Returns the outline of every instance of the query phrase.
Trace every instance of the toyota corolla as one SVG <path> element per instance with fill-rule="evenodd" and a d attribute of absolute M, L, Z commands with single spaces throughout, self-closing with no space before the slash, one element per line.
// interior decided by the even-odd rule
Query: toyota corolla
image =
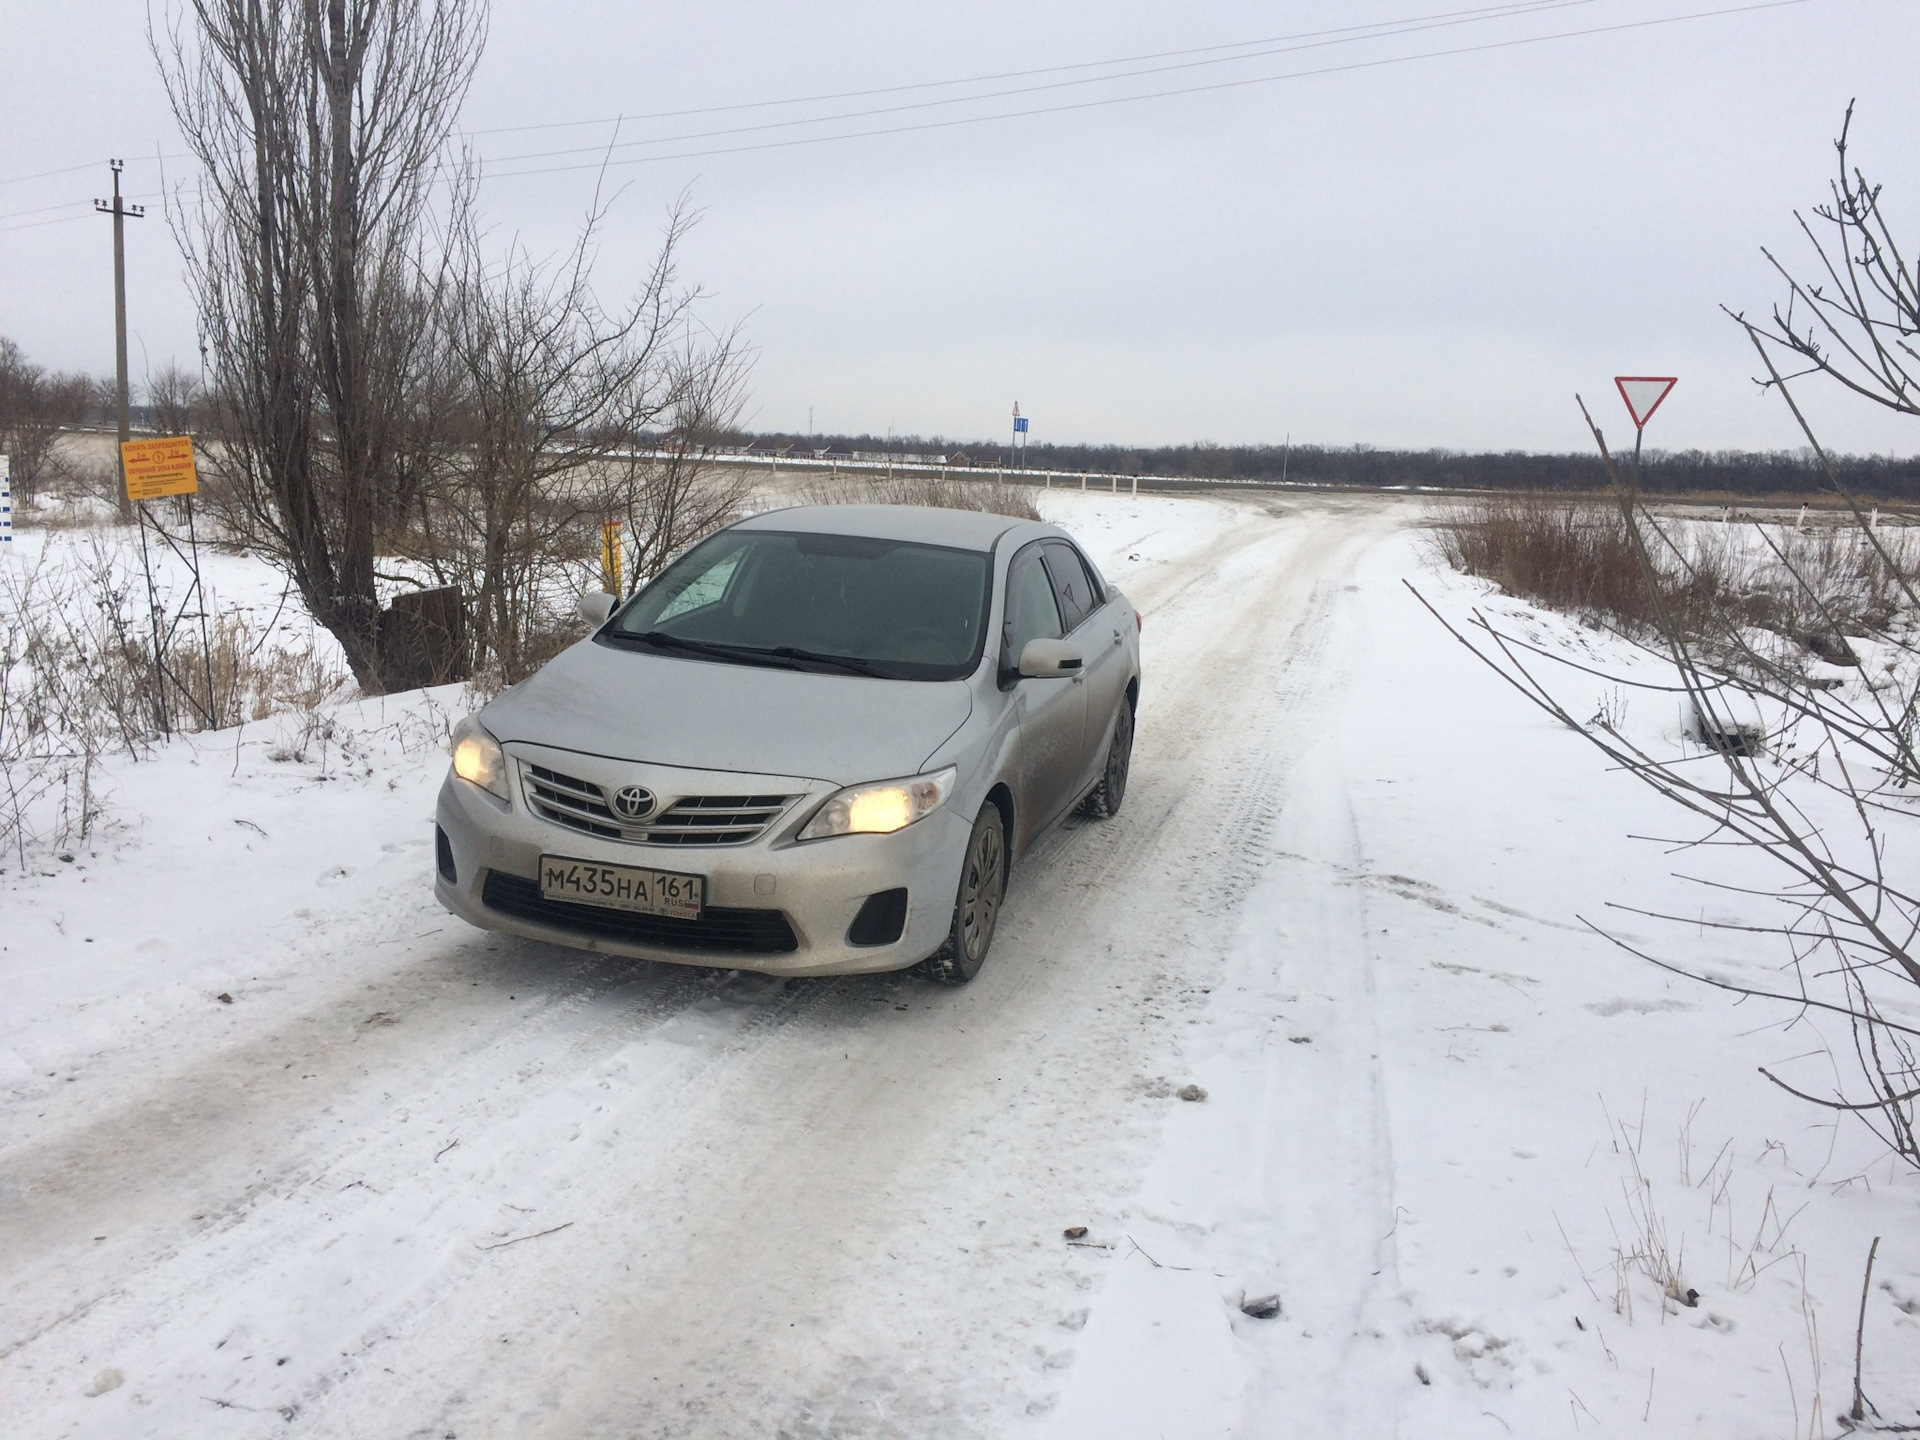
<path fill-rule="evenodd" d="M 997 515 L 895 506 L 821 506 L 764 513 L 708 537 L 624 603 L 592 593 L 580 605 L 594 632 L 454 729 L 452 766 L 437 800 L 437 896 L 472 924 L 564 945 L 636 957 L 794 975 L 846 974 L 910 968 L 952 985 L 972 979 L 988 954 L 1012 865 L 1068 814 L 1115 815 L 1126 793 L 1140 683 L 1138 614 L 1061 528 Z"/>

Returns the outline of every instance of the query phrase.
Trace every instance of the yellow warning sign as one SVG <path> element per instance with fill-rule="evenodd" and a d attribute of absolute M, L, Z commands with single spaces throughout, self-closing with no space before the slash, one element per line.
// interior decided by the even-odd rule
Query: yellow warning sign
<path fill-rule="evenodd" d="M 197 493 L 198 486 L 192 439 L 182 436 L 126 441 L 121 446 L 128 498 L 137 501 Z"/>

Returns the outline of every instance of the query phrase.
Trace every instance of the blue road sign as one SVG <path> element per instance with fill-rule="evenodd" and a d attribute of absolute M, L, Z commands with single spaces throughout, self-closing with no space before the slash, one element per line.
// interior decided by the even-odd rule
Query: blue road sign
<path fill-rule="evenodd" d="M 1014 428 L 1017 433 L 1029 431 L 1029 417 L 1019 417 L 1014 420 Z"/>

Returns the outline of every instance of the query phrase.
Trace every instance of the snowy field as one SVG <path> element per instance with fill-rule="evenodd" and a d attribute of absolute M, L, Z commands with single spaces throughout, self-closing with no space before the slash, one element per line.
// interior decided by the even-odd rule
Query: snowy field
<path fill-rule="evenodd" d="M 103 779 L 110 821 L 91 849 L 0 874 L 0 1432 L 6 1436 L 1133 1437 L 1826 1436 L 1848 1402 L 1867 1244 L 1884 1235 L 1866 1314 L 1865 1387 L 1891 1422 L 1920 1419 L 1920 1186 L 1755 1072 L 1817 1048 L 1816 1029 L 1669 976 L 1593 935 L 1582 915 L 1677 960 L 1758 974 L 1778 957 L 1715 932 L 1609 912 L 1608 903 L 1732 916 L 1742 900 L 1682 882 L 1657 836 L 1685 833 L 1661 804 L 1483 670 L 1413 599 L 1405 579 L 1453 619 L 1482 604 L 1546 646 L 1629 666 L 1605 641 L 1433 568 L 1415 500 L 1342 496 L 1228 501 L 1050 493 L 1043 502 L 1144 610 L 1144 688 L 1132 785 L 1121 817 L 1056 832 L 1017 870 L 993 955 L 975 984 L 949 992 L 900 975 L 798 982 L 614 960 L 472 931 L 433 902 L 431 809 L 457 686 L 174 740 L 149 763 L 111 762 Z M 280 585 L 227 557 L 215 589 L 272 613 Z M 1675 1304 L 1629 1257 L 1664 1246 L 1698 1305 Z M 1637 698 L 1622 723 L 1678 740 L 1678 716 Z M 1568 708 L 1614 704 L 1601 681 L 1567 671 Z"/>

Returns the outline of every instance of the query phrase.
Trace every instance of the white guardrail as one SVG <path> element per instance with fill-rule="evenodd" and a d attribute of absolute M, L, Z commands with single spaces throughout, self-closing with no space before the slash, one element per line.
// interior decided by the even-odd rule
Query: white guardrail
<path fill-rule="evenodd" d="M 1184 489 L 1225 485 L 1270 488 L 1280 482 L 1151 475 L 1119 475 L 1113 473 L 952 464 L 921 459 L 887 460 L 709 451 L 699 456 L 700 463 L 762 469 L 776 475 L 784 471 L 826 476 L 843 474 L 912 475 L 1030 485 L 1043 488 L 1095 489 L 1120 494 L 1120 480 L 1128 481 L 1128 493 L 1137 495 L 1143 483 L 1150 489 Z M 671 451 L 641 452 L 645 458 L 668 459 L 678 458 Z"/>

